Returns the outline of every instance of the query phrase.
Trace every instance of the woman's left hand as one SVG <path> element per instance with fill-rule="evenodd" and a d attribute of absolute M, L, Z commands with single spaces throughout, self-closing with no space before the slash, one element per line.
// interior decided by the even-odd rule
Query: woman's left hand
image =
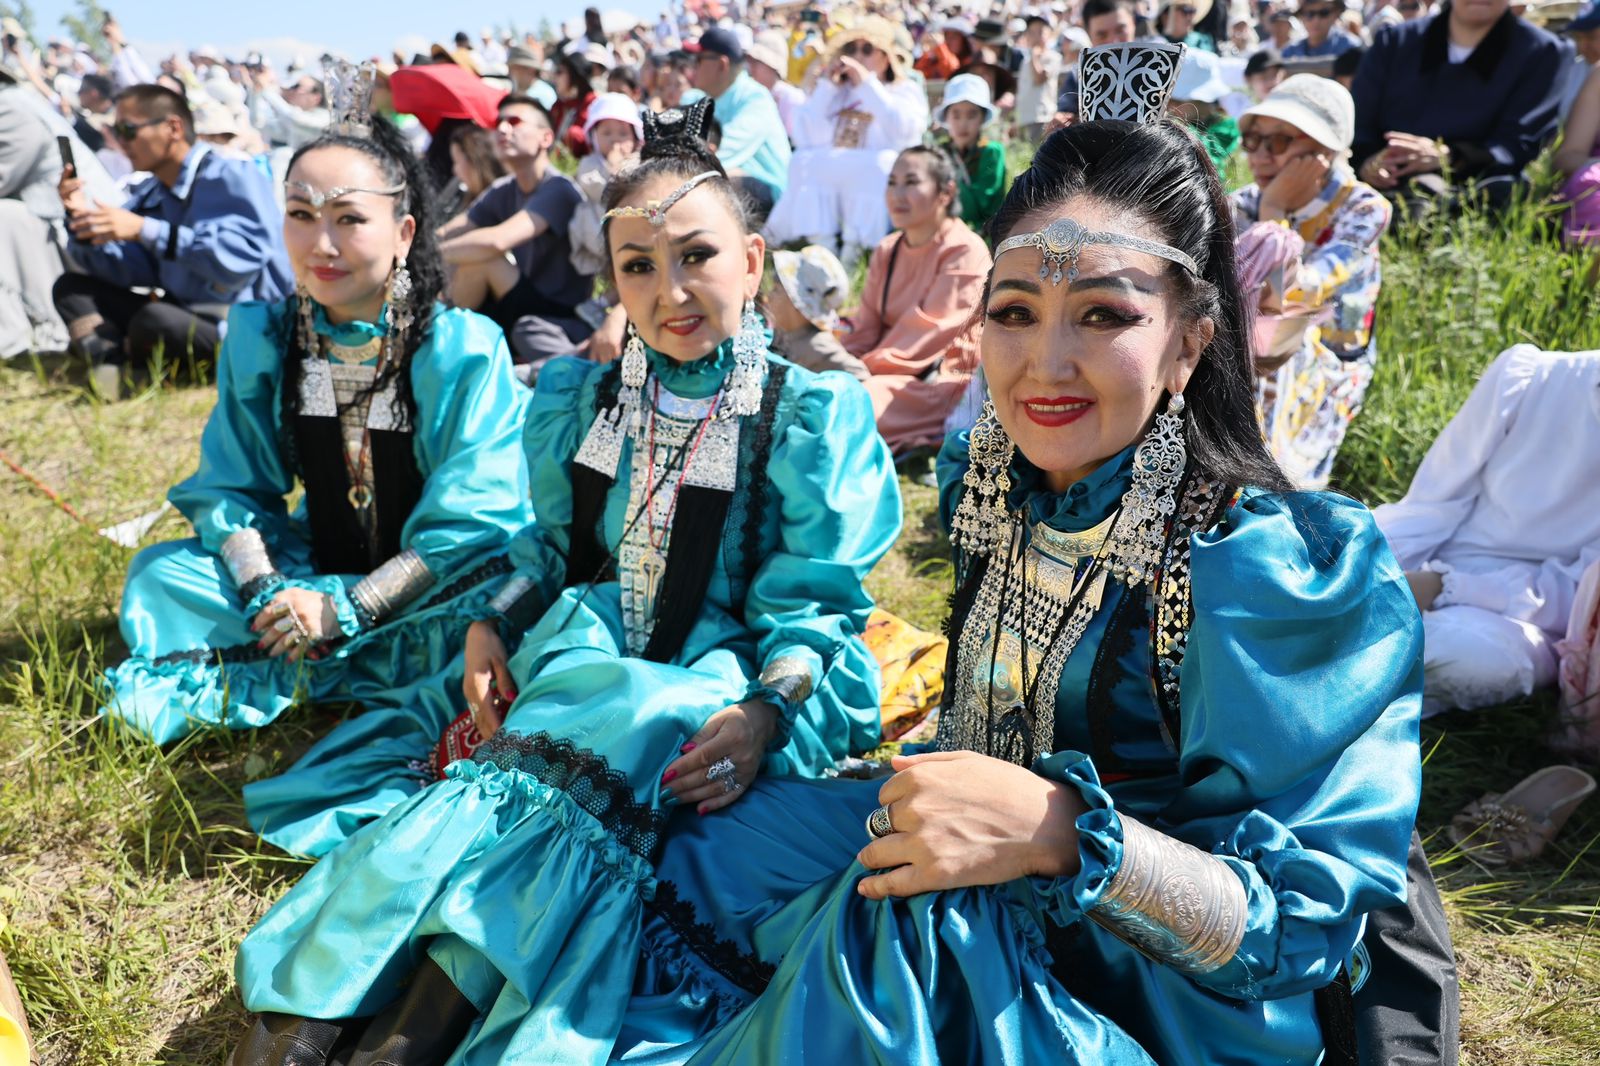
<path fill-rule="evenodd" d="M 966 750 L 894 757 L 895 774 L 880 789 L 879 803 L 888 807 L 894 832 L 871 842 L 857 856 L 868 869 L 888 871 L 860 880 L 857 891 L 869 898 L 903 897 L 960 887 L 1001 884 L 1026 875 L 1065 876 L 1075 872 L 1079 864 L 1076 819 L 1086 808 L 1078 791 L 1013 764 Z"/>
<path fill-rule="evenodd" d="M 323 593 L 301 587 L 289 587 L 280 591 L 252 622 L 251 630 L 260 635 L 259 645 L 274 658 L 287 655 L 291 663 L 310 655 L 313 659 L 321 656 L 314 650 L 340 632 L 337 615 L 331 599 Z"/>
<path fill-rule="evenodd" d="M 768 745 L 775 734 L 779 720 L 779 709 L 765 701 L 749 701 L 726 708 L 712 716 L 681 750 L 685 753 L 664 771 L 662 783 L 680 803 L 697 804 L 697 812 L 703 815 L 731 804 L 748 790 L 757 776 Z M 733 761 L 738 788 L 728 792 L 721 780 L 708 780 L 707 770 L 724 757 Z"/>

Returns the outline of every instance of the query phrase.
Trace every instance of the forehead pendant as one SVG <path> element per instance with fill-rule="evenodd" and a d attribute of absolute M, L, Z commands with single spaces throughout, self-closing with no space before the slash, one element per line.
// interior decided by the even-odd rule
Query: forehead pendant
<path fill-rule="evenodd" d="M 1063 279 L 1063 265 L 1067 267 L 1065 277 L 1069 284 L 1075 281 L 1079 275 L 1078 264 L 1079 255 L 1086 241 L 1086 231 L 1081 224 L 1071 218 L 1063 218 L 1052 222 L 1039 234 L 1042 255 L 1039 276 L 1042 281 L 1048 276 L 1054 286 L 1059 286 Z"/>

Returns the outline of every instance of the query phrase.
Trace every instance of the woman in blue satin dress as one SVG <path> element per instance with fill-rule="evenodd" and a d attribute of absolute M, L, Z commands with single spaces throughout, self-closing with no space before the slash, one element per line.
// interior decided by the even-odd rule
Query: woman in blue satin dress
<path fill-rule="evenodd" d="M 939 469 L 958 562 L 950 665 L 935 750 L 895 759 L 887 781 L 736 776 L 740 800 L 708 817 L 682 805 L 644 841 L 560 801 L 560 826 L 591 844 L 557 851 L 520 811 L 546 798 L 481 761 L 444 788 L 482 783 L 452 821 L 416 818 L 406 834 L 364 834 L 309 874 L 245 939 L 235 967 L 246 1004 L 268 1011 L 240 1050 L 239 1066 L 321 1052 L 351 1063 L 873 1063 L 1316 1064 L 1327 1049 L 1313 994 L 1344 971 L 1361 980 L 1365 915 L 1400 903 L 1419 786 L 1420 622 L 1401 573 L 1364 507 L 1335 495 L 1293 492 L 1255 431 L 1245 308 L 1235 280 L 1228 202 L 1202 148 L 1143 93 L 1126 108 L 1149 122 L 1086 121 L 1048 139 L 998 215 L 982 352 L 991 399 L 977 427 L 948 441 Z M 1086 51 L 1084 106 L 1124 81 L 1098 77 Z M 504 795 L 524 792 L 511 818 Z"/>
<path fill-rule="evenodd" d="M 285 237 L 301 287 L 296 297 L 276 304 L 246 303 L 232 309 L 219 367 L 218 400 L 202 438 L 200 469 L 170 492 L 171 502 L 192 522 L 196 537 L 148 547 L 131 563 L 120 619 L 131 657 L 107 672 L 106 714 L 161 743 L 208 725 L 242 729 L 266 725 L 298 700 L 363 702 L 371 711 L 337 748 L 313 752 L 317 774 L 287 790 L 264 782 L 271 803 L 248 805 L 255 826 L 292 850 L 304 850 L 300 834 L 279 840 L 273 830 L 334 811 L 343 802 L 362 804 L 402 783 L 405 760 L 380 758 L 386 744 L 423 754 L 452 714 L 464 634 L 508 572 L 507 545 L 530 518 L 521 434 L 529 396 L 514 379 L 504 338 L 489 320 L 435 303 L 443 282 L 427 176 L 387 123 L 370 129 L 346 123 L 298 151 L 287 175 Z M 292 511 L 286 499 L 299 481 L 305 495 Z"/>

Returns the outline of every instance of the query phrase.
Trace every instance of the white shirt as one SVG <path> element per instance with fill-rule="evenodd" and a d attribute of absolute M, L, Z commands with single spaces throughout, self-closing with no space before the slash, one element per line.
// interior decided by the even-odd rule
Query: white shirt
<path fill-rule="evenodd" d="M 1041 79 L 1035 80 L 1032 55 L 1025 53 L 1018 79 L 1014 111 L 1016 122 L 1021 125 L 1051 122 L 1055 113 L 1058 96 L 1056 87 L 1062 63 L 1061 54 L 1047 47 L 1041 58 L 1045 73 Z"/>
<path fill-rule="evenodd" d="M 154 82 L 154 77 L 148 65 L 138 53 L 130 46 L 125 46 L 114 54 L 111 64 L 110 77 L 115 91 L 119 92 L 133 85 Z"/>
<path fill-rule="evenodd" d="M 1564 634 L 1577 584 L 1585 568 L 1600 556 L 1600 353 L 1544 352 L 1531 345 L 1518 345 L 1502 353 L 1487 369 L 1464 404 L 1430 448 L 1402 501 L 1374 509 L 1375 518 L 1405 570 L 1427 567 L 1444 575 L 1444 589 L 1435 606 L 1470 605 L 1530 623 L 1554 635 Z"/>

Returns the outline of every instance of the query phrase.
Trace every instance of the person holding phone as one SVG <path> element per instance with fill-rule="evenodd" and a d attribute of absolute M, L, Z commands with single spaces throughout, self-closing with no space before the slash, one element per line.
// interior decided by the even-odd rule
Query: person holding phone
<path fill-rule="evenodd" d="M 68 216 L 68 252 L 84 272 L 65 274 L 54 285 L 53 300 L 70 334 L 72 351 L 90 365 L 92 383 L 102 394 L 114 397 L 126 368 L 161 353 L 166 363 L 213 361 L 229 306 L 245 300 L 278 300 L 293 292 L 293 279 L 281 234 L 281 217 L 269 179 L 252 161 L 228 158 L 195 141 L 193 114 L 182 96 L 158 85 L 140 84 L 118 93 L 112 133 L 135 168 L 152 175 L 131 189 L 125 207 L 92 195 L 74 171 L 64 171 L 57 190 Z"/>
<path fill-rule="evenodd" d="M 1347 162 L 1356 119 L 1351 93 L 1331 79 L 1302 73 L 1289 78 L 1240 118 L 1241 144 L 1255 181 L 1232 195 L 1239 241 L 1241 274 L 1255 274 L 1257 332 L 1258 410 L 1275 460 L 1301 488 L 1325 488 L 1338 447 L 1360 406 L 1374 367 L 1373 318 L 1381 281 L 1378 240 L 1389 224 L 1392 208 L 1382 194 L 1357 179 Z"/>

